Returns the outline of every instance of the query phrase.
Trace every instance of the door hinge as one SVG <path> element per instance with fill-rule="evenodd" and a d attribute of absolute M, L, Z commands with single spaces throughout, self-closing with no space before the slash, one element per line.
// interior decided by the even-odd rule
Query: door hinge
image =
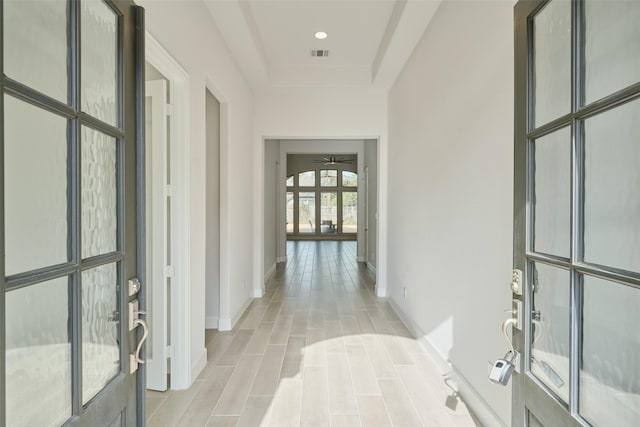
<path fill-rule="evenodd" d="M 175 350 L 173 346 L 169 346 L 165 347 L 165 358 L 175 358 Z"/>
<path fill-rule="evenodd" d="M 166 266 L 165 269 L 165 277 L 169 277 L 167 278 L 173 277 L 174 271 L 174 270 L 173 266 Z"/>
<path fill-rule="evenodd" d="M 164 190 L 165 194 L 165 197 L 171 197 L 172 195 L 172 186 L 170 185 L 166 185 Z"/>

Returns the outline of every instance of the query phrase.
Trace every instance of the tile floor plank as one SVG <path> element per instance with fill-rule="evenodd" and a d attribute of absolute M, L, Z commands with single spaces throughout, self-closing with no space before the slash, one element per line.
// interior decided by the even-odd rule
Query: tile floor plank
<path fill-rule="evenodd" d="M 366 266 L 356 263 L 356 242 L 300 242 L 287 242 L 287 262 L 279 265 L 266 287 L 264 298 L 253 300 L 232 331 L 205 330 L 208 361 L 191 388 L 185 391 L 147 392 L 147 426 L 152 427 L 260 427 L 264 426 L 287 427 L 307 426 L 354 427 L 414 426 L 443 427 L 480 425 L 457 395 L 455 408 L 445 406 L 454 392 L 430 356 L 401 321 L 388 301 L 375 295 L 375 277 Z"/>

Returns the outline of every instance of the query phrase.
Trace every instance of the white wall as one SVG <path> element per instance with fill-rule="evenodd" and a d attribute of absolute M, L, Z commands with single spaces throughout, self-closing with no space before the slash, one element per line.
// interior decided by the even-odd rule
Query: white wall
<path fill-rule="evenodd" d="M 408 63 L 391 90 L 389 98 L 388 209 L 389 294 L 394 304 L 408 320 L 415 332 L 424 337 L 433 351 L 451 364 L 470 400 L 479 394 L 506 426 L 510 424 L 510 388 L 498 387 L 487 380 L 487 362 L 503 355 L 508 347 L 500 332 L 500 325 L 510 307 L 509 285 L 512 262 L 513 96 L 513 2 L 460 1 L 443 2 Z M 499 424 L 489 411 L 479 411 L 485 425 Z M 407 298 L 402 297 L 406 286 Z"/>
<path fill-rule="evenodd" d="M 379 139 L 379 149 L 384 158 L 386 151 L 387 119 L 387 92 L 378 89 L 354 87 L 300 88 L 290 88 L 282 87 L 263 91 L 255 94 L 255 123 L 254 132 L 255 154 L 254 165 L 258 172 L 254 186 L 261 191 L 254 196 L 255 210 L 254 219 L 255 235 L 264 237 L 264 192 L 261 180 L 264 174 L 265 139 L 356 139 L 371 138 Z M 260 296 L 264 272 L 264 240 L 255 246 L 254 293 Z M 380 191 L 381 204 L 386 200 L 386 169 L 383 164 L 379 173 L 381 174 Z M 380 212 L 381 228 L 379 239 L 381 247 L 386 247 L 386 233 L 385 212 Z M 380 294 L 384 294 L 384 279 L 378 282 Z M 385 277 L 384 266 L 380 266 L 377 271 L 381 277 Z M 326 152 L 321 141 L 317 149 Z M 378 258 L 384 259 L 382 252 Z"/>
<path fill-rule="evenodd" d="M 206 287 L 205 291 L 206 299 L 205 309 L 206 313 L 205 327 L 217 329 L 219 320 L 220 292 L 220 103 L 210 91 L 206 89 L 206 197 Z"/>
<path fill-rule="evenodd" d="M 189 183 L 190 257 L 190 283 L 184 284 L 190 297 L 190 306 L 186 314 L 190 319 L 191 381 L 195 378 L 206 360 L 206 352 L 204 347 L 205 303 L 206 155 L 205 87 L 209 88 L 221 104 L 221 258 L 220 329 L 229 329 L 250 301 L 253 272 L 253 195 L 254 175 L 249 160 L 254 149 L 252 128 L 253 118 L 253 101 L 252 94 L 214 25 L 204 4 L 200 2 L 138 0 L 145 9 L 147 29 L 190 75 L 190 139 L 179 143 L 188 144 Z"/>
<path fill-rule="evenodd" d="M 271 274 L 275 271 L 277 260 L 277 241 L 278 229 L 281 228 L 278 222 L 278 190 L 279 184 L 278 171 L 280 156 L 280 142 L 277 140 L 267 140 L 265 144 L 264 192 L 264 222 L 265 226 L 264 239 L 264 281 L 266 282 Z"/>

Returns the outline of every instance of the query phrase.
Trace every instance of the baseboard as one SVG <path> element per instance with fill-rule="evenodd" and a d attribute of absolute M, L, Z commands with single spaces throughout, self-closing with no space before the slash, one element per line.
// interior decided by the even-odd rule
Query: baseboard
<path fill-rule="evenodd" d="M 220 318 L 218 324 L 218 330 L 221 331 L 230 331 L 232 328 L 231 323 L 232 325 L 231 319 L 229 318 Z"/>
<path fill-rule="evenodd" d="M 486 401 L 467 380 L 463 374 L 457 369 L 455 365 L 449 362 L 447 356 L 443 354 L 431 341 L 416 323 L 397 305 L 393 299 L 389 298 L 388 301 L 392 308 L 414 337 L 419 337 L 418 340 L 423 347 L 431 357 L 442 374 L 447 374 L 457 386 L 457 391 L 466 404 L 480 421 L 484 427 L 507 427 Z"/>
<path fill-rule="evenodd" d="M 277 263 L 274 263 L 268 270 L 265 274 L 264 279 L 264 283 L 267 283 L 275 273 L 276 269 Z"/>
<path fill-rule="evenodd" d="M 285 263 L 287 261 L 287 257 L 286 256 L 284 257 L 278 257 L 276 260 L 277 263 Z"/>
<path fill-rule="evenodd" d="M 387 291 L 386 287 L 382 287 L 377 283 L 376 282 L 375 289 L 375 293 L 377 297 L 383 298 L 387 297 Z"/>
<path fill-rule="evenodd" d="M 372 264 L 370 263 L 372 262 L 367 262 L 367 266 L 370 271 L 375 275 L 376 273 L 376 267 Z"/>
<path fill-rule="evenodd" d="M 253 297 L 256 298 L 262 298 L 264 295 L 266 291 L 266 287 L 263 285 L 262 287 L 255 289 L 254 288 Z"/>
<path fill-rule="evenodd" d="M 206 317 L 205 320 L 205 328 L 208 329 L 218 329 L 219 327 L 219 319 L 216 315 L 216 317 Z"/>
<path fill-rule="evenodd" d="M 191 384 L 193 384 L 200 374 L 204 368 L 207 362 L 207 350 L 205 347 L 197 361 L 194 365 L 191 370 Z"/>

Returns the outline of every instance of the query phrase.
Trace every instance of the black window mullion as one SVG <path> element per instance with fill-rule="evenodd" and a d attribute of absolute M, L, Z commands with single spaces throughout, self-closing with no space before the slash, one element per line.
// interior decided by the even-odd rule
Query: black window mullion
<path fill-rule="evenodd" d="M 70 306 L 72 357 L 72 415 L 82 415 L 82 369 L 81 338 L 82 334 L 81 323 L 82 316 L 81 309 L 81 275 L 79 269 L 81 261 L 81 235 L 80 228 L 81 224 L 80 205 L 81 194 L 80 151 L 81 124 L 77 114 L 80 107 L 81 51 L 80 46 L 80 2 L 69 0 L 69 21 L 68 25 L 69 91 L 70 104 L 76 112 L 75 117 L 71 122 L 69 140 L 69 178 L 70 196 L 69 211 L 70 251 L 72 255 L 72 261 L 76 267 L 75 271 L 70 278 Z"/>
<path fill-rule="evenodd" d="M 582 232 L 583 200 L 582 194 L 583 182 L 583 157 L 581 156 L 583 144 L 583 132 L 581 132 L 581 122 L 575 118 L 575 114 L 581 107 L 584 97 L 584 69 L 583 65 L 584 37 L 583 31 L 584 25 L 583 0 L 572 2 L 571 37 L 571 146 L 571 198 L 570 221 L 571 230 L 570 249 L 571 272 L 570 295 L 570 357 L 569 364 L 570 368 L 569 377 L 569 410 L 574 417 L 578 412 L 579 396 L 579 363 L 581 350 L 579 343 L 582 328 L 581 321 L 581 304 L 582 286 L 581 274 L 573 268 L 581 259 L 582 247 Z"/>

